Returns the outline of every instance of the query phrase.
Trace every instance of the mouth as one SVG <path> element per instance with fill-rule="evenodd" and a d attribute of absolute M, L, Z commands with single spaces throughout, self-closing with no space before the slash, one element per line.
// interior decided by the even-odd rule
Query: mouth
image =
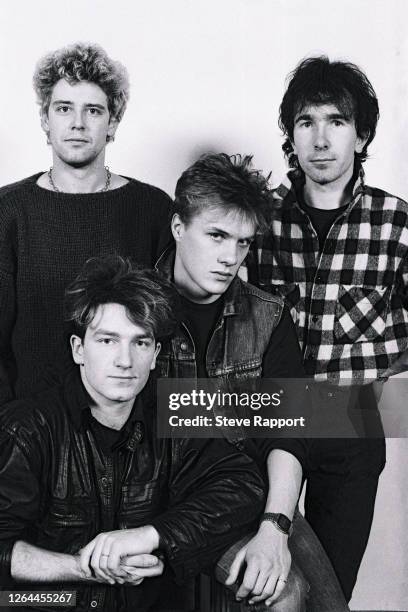
<path fill-rule="evenodd" d="M 110 376 L 109 378 L 116 380 L 123 381 L 129 381 L 134 380 L 138 377 L 134 376 Z"/>
<path fill-rule="evenodd" d="M 89 141 L 87 139 L 75 138 L 64 139 L 65 142 L 80 143 L 88 143 Z"/>
<path fill-rule="evenodd" d="M 215 275 L 224 280 L 226 280 L 232 277 L 233 276 L 230 272 L 216 271 L 211 271 L 211 274 Z"/>
<path fill-rule="evenodd" d="M 219 272 L 216 270 L 212 270 L 211 273 L 215 279 L 216 280 L 225 283 L 231 280 L 233 276 L 234 275 L 230 273 L 232 272 Z"/>
<path fill-rule="evenodd" d="M 335 158 L 314 158 L 310 160 L 313 163 L 326 163 L 335 161 Z"/>

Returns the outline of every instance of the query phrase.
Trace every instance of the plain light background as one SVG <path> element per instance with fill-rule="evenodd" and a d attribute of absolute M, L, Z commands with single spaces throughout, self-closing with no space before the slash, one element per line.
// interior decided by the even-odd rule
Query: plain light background
<path fill-rule="evenodd" d="M 50 50 L 78 40 L 97 42 L 128 67 L 131 83 L 131 99 L 114 144 L 108 146 L 107 161 L 112 170 L 155 184 L 172 195 L 179 174 L 202 153 L 209 150 L 253 154 L 255 165 L 266 172 L 273 171 L 272 182 L 277 184 L 285 171 L 277 119 L 286 76 L 305 55 L 326 53 L 331 57 L 352 60 L 366 71 L 378 95 L 381 115 L 376 137 L 370 148 L 371 157 L 365 165 L 367 182 L 408 199 L 407 159 L 408 155 L 408 2 L 404 0 L 168 0 L 133 0 L 72 0 L 64 3 L 47 0 L 3 0 L 1 4 L 0 81 L 2 85 L 0 135 L 0 185 L 9 183 L 49 167 L 50 152 L 41 129 L 31 81 L 36 60 Z M 407 440 L 390 440 L 388 444 L 388 464 L 381 478 L 372 534 L 352 602 L 353 609 L 408 610 L 408 541 L 405 516 L 408 505 Z M 396 399 L 392 390 L 386 389 L 383 402 L 385 408 Z"/>

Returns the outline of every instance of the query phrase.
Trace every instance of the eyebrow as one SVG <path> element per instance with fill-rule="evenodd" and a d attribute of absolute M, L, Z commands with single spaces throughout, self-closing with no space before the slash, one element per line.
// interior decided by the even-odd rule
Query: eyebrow
<path fill-rule="evenodd" d="M 104 329 L 96 329 L 96 330 L 92 332 L 94 336 L 107 336 L 113 338 L 118 338 L 122 337 L 116 332 Z M 154 339 L 151 334 L 150 336 L 147 332 L 143 334 L 136 334 L 136 335 L 132 337 L 132 339 L 137 340 L 141 340 L 148 339 L 152 340 Z"/>
<path fill-rule="evenodd" d="M 106 110 L 107 107 L 98 103 L 88 103 L 84 105 L 86 106 L 84 107 L 91 108 L 97 108 L 102 110 Z M 58 104 L 72 105 L 75 103 L 74 102 L 70 100 L 63 100 L 59 99 L 61 100 L 54 100 L 51 105 L 60 105 Z"/>
<path fill-rule="evenodd" d="M 215 226 L 211 226 L 208 230 L 209 231 L 215 232 L 220 234 L 226 237 L 231 237 L 230 233 Z M 247 237 L 246 236 L 237 238 L 240 240 L 254 240 L 255 238 L 256 232 Z"/>
<path fill-rule="evenodd" d="M 330 113 L 325 115 L 324 116 L 325 119 L 334 120 L 342 120 L 348 122 L 350 121 L 350 118 L 346 117 L 344 114 L 340 113 Z M 313 119 L 312 115 L 308 113 L 303 113 L 301 114 L 295 118 L 295 124 L 301 121 L 312 121 Z"/>

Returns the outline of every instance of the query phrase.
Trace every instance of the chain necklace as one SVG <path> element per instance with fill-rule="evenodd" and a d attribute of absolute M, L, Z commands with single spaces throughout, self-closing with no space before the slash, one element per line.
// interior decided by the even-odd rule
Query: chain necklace
<path fill-rule="evenodd" d="M 108 166 L 105 166 L 106 176 L 106 180 L 105 184 L 103 188 L 98 190 L 97 192 L 105 192 L 109 190 L 111 182 L 111 173 Z M 53 167 L 50 167 L 49 171 L 47 172 L 49 183 L 53 191 L 61 193 L 61 191 L 55 184 L 52 175 Z"/>

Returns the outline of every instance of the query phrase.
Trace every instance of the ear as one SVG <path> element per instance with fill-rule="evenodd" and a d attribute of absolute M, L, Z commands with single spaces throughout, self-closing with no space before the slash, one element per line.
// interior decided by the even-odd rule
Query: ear
<path fill-rule="evenodd" d="M 107 135 L 109 138 L 109 140 L 113 140 L 118 126 L 119 125 L 119 121 L 111 116 L 110 116 L 107 133 Z"/>
<path fill-rule="evenodd" d="M 161 349 L 161 343 L 157 342 L 154 354 L 150 368 L 150 370 L 154 370 L 156 365 L 156 360 L 159 353 Z"/>
<path fill-rule="evenodd" d="M 80 337 L 76 335 L 72 335 L 70 338 L 70 343 L 72 352 L 72 356 L 74 361 L 77 365 L 84 365 L 83 352 L 83 343 Z"/>
<path fill-rule="evenodd" d="M 44 132 L 48 135 L 49 131 L 49 124 L 48 117 L 48 113 L 46 113 L 44 109 L 40 109 L 40 114 L 41 126 Z"/>
<path fill-rule="evenodd" d="M 180 218 L 178 213 L 174 213 L 171 223 L 171 230 L 175 241 L 179 241 L 182 237 L 185 225 L 181 219 Z"/>
<path fill-rule="evenodd" d="M 369 134 L 366 135 L 361 137 L 358 136 L 356 141 L 355 148 L 355 153 L 361 153 L 368 140 L 369 136 Z"/>

